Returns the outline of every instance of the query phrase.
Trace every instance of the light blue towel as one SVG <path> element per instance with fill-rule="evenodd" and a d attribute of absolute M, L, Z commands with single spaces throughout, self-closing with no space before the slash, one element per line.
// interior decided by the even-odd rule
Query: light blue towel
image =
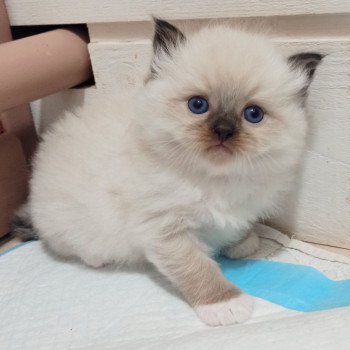
<path fill-rule="evenodd" d="M 225 276 L 229 280 L 237 286 L 243 291 L 253 296 L 261 298 L 289 309 L 307 312 L 325 310 L 339 307 L 350 306 L 350 280 L 333 281 L 317 270 L 308 266 L 277 262 L 260 260 L 232 260 L 220 257 L 218 261 Z"/>

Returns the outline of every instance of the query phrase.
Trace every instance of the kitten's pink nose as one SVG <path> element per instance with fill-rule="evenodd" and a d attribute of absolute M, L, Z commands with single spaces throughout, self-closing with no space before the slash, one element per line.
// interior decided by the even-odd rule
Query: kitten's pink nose
<path fill-rule="evenodd" d="M 235 127 L 233 123 L 229 121 L 225 120 L 220 120 L 214 125 L 213 130 L 213 131 L 217 136 L 217 137 L 221 143 L 222 143 L 227 140 L 233 136 L 235 131 Z"/>

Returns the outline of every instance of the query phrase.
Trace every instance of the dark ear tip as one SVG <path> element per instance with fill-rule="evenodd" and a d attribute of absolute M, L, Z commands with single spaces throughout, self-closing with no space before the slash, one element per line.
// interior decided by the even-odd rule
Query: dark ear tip
<path fill-rule="evenodd" d="M 153 21 L 156 25 L 160 23 L 162 20 L 159 18 L 153 15 L 152 14 L 152 19 Z"/>
<path fill-rule="evenodd" d="M 324 55 L 319 53 L 309 52 L 303 52 L 305 53 L 300 53 L 293 55 L 289 57 L 288 61 L 293 69 L 299 67 L 305 71 L 310 80 L 313 76 L 316 68 L 324 57 L 326 56 Z"/>
<path fill-rule="evenodd" d="M 153 40 L 153 44 L 154 52 L 160 51 L 160 50 L 165 52 L 169 54 L 172 48 L 176 48 L 178 44 L 185 40 L 185 36 L 180 30 L 170 23 L 162 19 L 152 16 L 155 23 L 155 27 Z"/>
<path fill-rule="evenodd" d="M 324 55 L 319 53 L 306 53 L 304 54 L 310 58 L 310 59 L 312 58 L 316 61 L 321 61 L 324 57 Z"/>
<path fill-rule="evenodd" d="M 163 19 L 153 16 L 152 17 L 153 21 L 156 27 L 157 28 L 161 27 L 168 26 L 171 24 Z"/>
<path fill-rule="evenodd" d="M 325 55 L 318 53 L 307 53 L 308 56 L 309 54 L 310 59 L 313 59 L 314 61 L 319 63 L 325 56 Z"/>
<path fill-rule="evenodd" d="M 303 52 L 305 53 L 300 53 L 293 55 L 288 58 L 288 61 L 292 70 L 300 68 L 304 73 L 308 79 L 305 86 L 302 90 L 302 95 L 305 95 L 308 87 L 313 78 L 315 72 L 317 67 L 322 60 L 326 56 L 320 53 L 308 52 Z"/>
<path fill-rule="evenodd" d="M 320 62 L 326 55 L 318 53 L 310 52 L 304 52 L 306 53 L 301 53 L 293 55 L 288 59 L 291 61 L 297 60 L 300 61 L 307 61 L 311 62 L 312 61 L 316 62 Z"/>

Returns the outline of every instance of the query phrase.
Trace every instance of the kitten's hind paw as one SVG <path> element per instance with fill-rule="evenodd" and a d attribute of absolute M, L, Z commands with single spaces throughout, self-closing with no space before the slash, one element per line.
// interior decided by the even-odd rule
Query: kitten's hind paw
<path fill-rule="evenodd" d="M 245 294 L 240 294 L 238 297 L 232 298 L 228 300 L 212 304 L 196 306 L 195 310 L 200 319 L 204 322 L 210 326 L 231 325 L 229 324 L 240 323 L 247 321 L 250 317 L 252 313 L 253 309 L 253 298 Z"/>
<path fill-rule="evenodd" d="M 253 231 L 249 233 L 249 234 L 245 239 L 233 245 L 227 247 L 223 250 L 223 254 L 227 257 L 233 259 L 239 259 L 247 257 L 247 256 L 251 255 L 257 251 L 259 247 L 259 236 Z"/>

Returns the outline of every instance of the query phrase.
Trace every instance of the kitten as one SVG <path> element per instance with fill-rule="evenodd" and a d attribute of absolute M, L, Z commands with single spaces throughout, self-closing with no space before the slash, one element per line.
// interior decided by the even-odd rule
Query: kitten
<path fill-rule="evenodd" d="M 132 263 L 150 261 L 178 289 L 204 322 L 213 326 L 246 321 L 252 312 L 252 300 L 224 278 L 212 256 L 220 251 L 230 258 L 244 257 L 258 249 L 258 237 L 252 229 L 253 222 L 274 212 L 281 196 L 288 188 L 303 150 L 307 127 L 305 108 L 306 91 L 322 55 L 312 53 L 302 54 L 285 59 L 269 40 L 259 35 L 218 25 L 205 28 L 187 36 L 166 21 L 155 19 L 154 52 L 149 76 L 143 87 L 134 94 L 110 97 L 78 113 L 69 113 L 45 135 L 35 158 L 28 206 L 21 209 L 17 218 L 22 235 L 29 230 L 26 214 L 39 237 L 57 254 L 67 257 L 77 257 L 90 266 L 97 267 L 110 263 Z"/>

